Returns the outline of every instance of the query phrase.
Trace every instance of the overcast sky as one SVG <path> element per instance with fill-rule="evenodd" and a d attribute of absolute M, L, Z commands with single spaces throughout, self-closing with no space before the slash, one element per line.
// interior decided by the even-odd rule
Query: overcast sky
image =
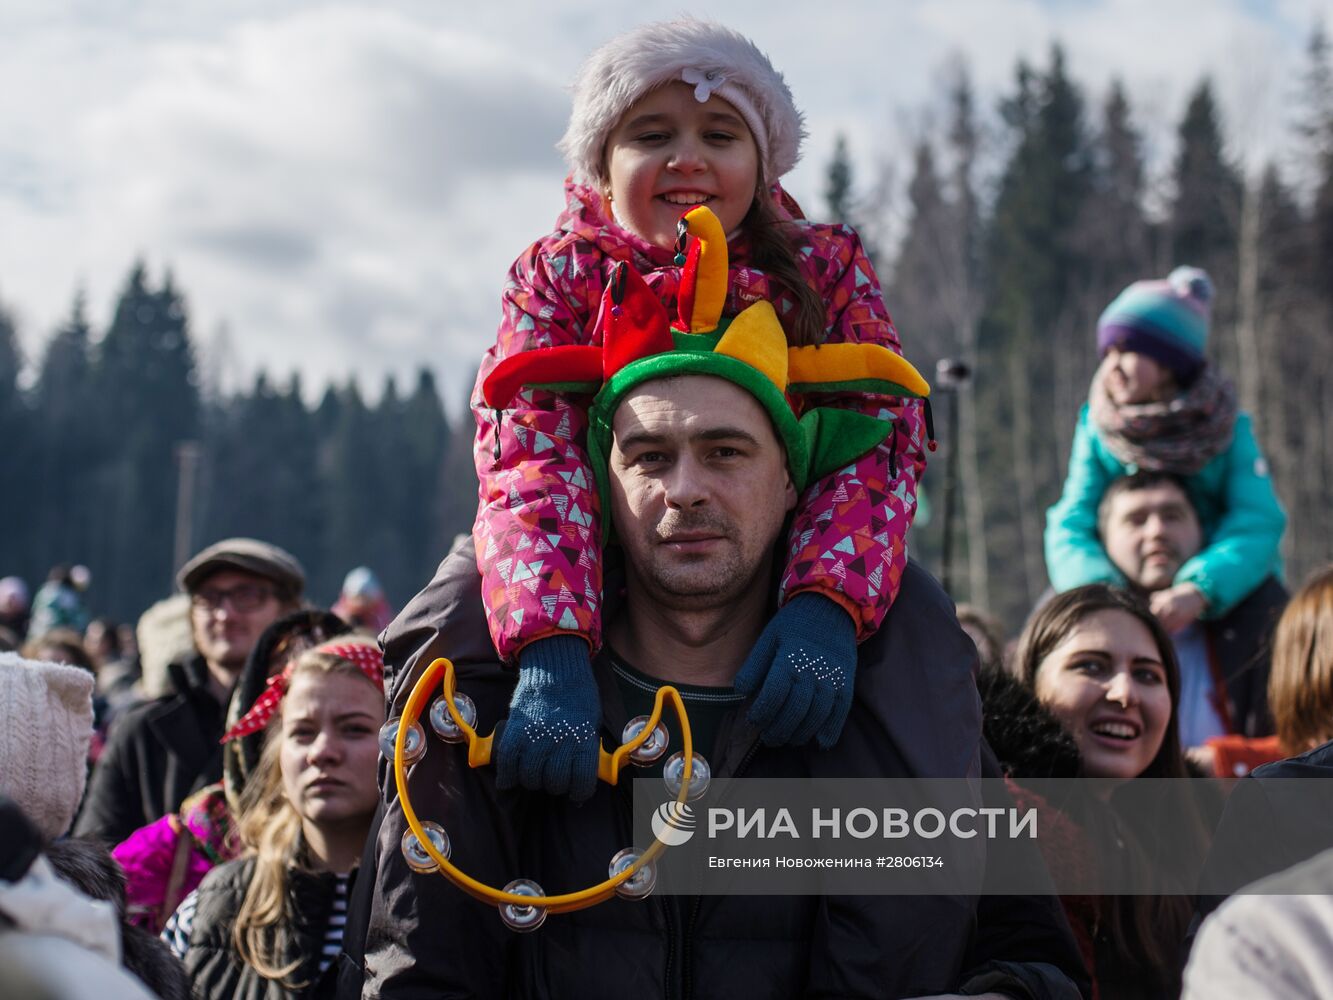
<path fill-rule="evenodd" d="M 494 337 L 499 289 L 508 265 L 526 244 L 549 230 L 561 205 L 562 163 L 553 148 L 569 113 L 566 85 L 586 52 L 631 24 L 680 13 L 678 4 L 411 2 L 317 3 L 300 0 L 0 0 L 0 302 L 16 317 L 25 354 L 33 360 L 82 288 L 95 330 L 103 330 L 132 261 L 146 259 L 155 280 L 169 267 L 188 300 L 193 332 L 206 362 L 228 385 L 247 384 L 261 366 L 281 379 L 299 369 L 308 389 L 354 373 L 373 397 L 387 371 L 406 381 L 422 363 L 435 368 L 454 406 L 465 374 Z M 838 131 L 848 133 L 862 181 L 886 161 L 908 170 L 909 143 L 930 121 L 921 110 L 939 97 L 944 67 L 959 54 L 968 62 L 984 113 L 1009 89 L 1019 56 L 1044 66 L 1052 40 L 1065 44 L 1071 73 L 1097 105 L 1113 76 L 1123 78 L 1157 163 L 1168 159 L 1170 134 L 1191 88 L 1205 72 L 1215 77 L 1237 157 L 1280 153 L 1304 45 L 1317 18 L 1333 29 L 1333 0 L 831 0 L 821 3 L 716 2 L 696 9 L 750 34 L 786 76 L 808 120 L 812 140 L 787 186 L 815 217 L 822 211 L 822 173 Z"/>

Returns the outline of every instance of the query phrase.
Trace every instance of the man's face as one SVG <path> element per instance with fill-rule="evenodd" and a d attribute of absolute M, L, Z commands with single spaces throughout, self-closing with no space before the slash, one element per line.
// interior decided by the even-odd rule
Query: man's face
<path fill-rule="evenodd" d="M 626 396 L 615 413 L 609 471 L 613 526 L 627 557 L 627 570 L 652 598 L 666 606 L 684 610 L 718 607 L 732 602 L 768 570 L 773 545 L 797 496 L 787 468 L 784 451 L 762 406 L 734 383 L 708 376 L 684 376 L 645 383 Z"/>
<path fill-rule="evenodd" d="M 213 671 L 234 676 L 239 672 L 261 633 L 288 608 L 279 598 L 272 582 L 260 576 L 236 570 L 224 569 L 207 576 L 191 594 L 191 627 L 195 646 Z"/>
<path fill-rule="evenodd" d="M 1146 591 L 1157 591 L 1171 586 L 1176 573 L 1185 562 L 1200 550 L 1202 535 L 1196 513 L 1186 495 L 1174 484 L 1162 483 L 1145 489 L 1125 491 L 1112 498 L 1102 530 L 1105 547 L 1111 561 L 1133 584 Z"/>

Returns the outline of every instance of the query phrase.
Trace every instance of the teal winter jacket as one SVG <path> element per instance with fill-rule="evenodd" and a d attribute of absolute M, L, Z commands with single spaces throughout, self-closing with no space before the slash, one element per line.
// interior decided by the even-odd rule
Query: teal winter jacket
<path fill-rule="evenodd" d="M 1232 443 L 1195 474 L 1180 477 L 1198 514 L 1206 546 L 1178 569 L 1175 584 L 1194 583 L 1208 602 L 1204 618 L 1221 618 L 1269 576 L 1281 573 L 1279 546 L 1287 519 L 1274 491 L 1268 467 L 1255 439 L 1250 415 L 1243 412 L 1237 415 Z M 1095 581 L 1123 585 L 1126 579 L 1108 558 L 1098 531 L 1098 507 L 1106 489 L 1115 479 L 1138 470 L 1114 457 L 1083 405 L 1073 439 L 1068 473 L 1060 500 L 1048 510 L 1044 544 L 1050 582 L 1058 593 Z"/>

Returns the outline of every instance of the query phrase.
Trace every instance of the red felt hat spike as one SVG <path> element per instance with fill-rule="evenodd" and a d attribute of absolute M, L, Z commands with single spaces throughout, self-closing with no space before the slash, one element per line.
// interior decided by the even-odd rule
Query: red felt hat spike
<path fill-rule="evenodd" d="M 678 290 L 678 315 L 677 328 L 684 331 L 692 331 L 695 306 L 699 264 L 703 241 L 696 239 L 690 242 L 686 254 Z M 682 218 L 682 228 L 687 224 Z"/>
<path fill-rule="evenodd" d="M 680 221 L 682 233 L 694 237 L 684 262 L 678 294 L 680 322 L 679 329 L 693 333 L 711 333 L 717 329 L 727 296 L 729 280 L 726 236 L 717 217 L 708 207 L 700 205 L 688 211 Z"/>
<path fill-rule="evenodd" d="M 524 386 L 586 382 L 599 384 L 602 376 L 602 348 L 582 345 L 564 345 L 552 348 L 539 348 L 507 356 L 487 375 L 482 385 L 483 398 L 487 406 L 493 409 L 505 409 Z"/>
<path fill-rule="evenodd" d="M 603 322 L 603 378 L 607 380 L 624 366 L 640 358 L 672 350 L 674 346 L 666 310 L 659 299 L 651 292 L 638 272 L 623 262 L 616 262 L 603 296 L 602 310 Z"/>

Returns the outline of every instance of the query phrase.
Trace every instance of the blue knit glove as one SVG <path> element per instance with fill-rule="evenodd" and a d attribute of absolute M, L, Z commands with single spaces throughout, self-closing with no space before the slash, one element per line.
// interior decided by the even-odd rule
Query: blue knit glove
<path fill-rule="evenodd" d="M 498 788 L 505 789 L 518 785 L 581 801 L 591 797 L 596 788 L 599 744 L 600 700 L 587 641 L 574 635 L 557 635 L 530 643 L 519 654 L 519 680 L 510 702 L 510 713 L 501 733 L 496 756 Z"/>
<path fill-rule="evenodd" d="M 745 695 L 760 690 L 748 714 L 749 721 L 759 728 L 763 742 L 770 746 L 806 744 L 813 738 L 821 748 L 829 748 L 838 740 L 850 708 L 857 657 L 855 626 L 850 614 L 832 599 L 813 592 L 801 592 L 780 608 L 764 629 L 734 681 L 735 690 Z"/>

